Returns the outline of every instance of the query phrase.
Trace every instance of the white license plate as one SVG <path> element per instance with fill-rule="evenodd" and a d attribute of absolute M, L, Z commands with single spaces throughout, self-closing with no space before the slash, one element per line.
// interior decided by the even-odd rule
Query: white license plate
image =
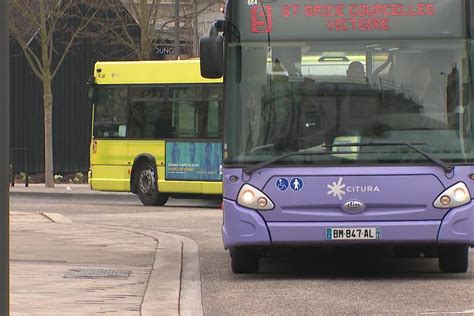
<path fill-rule="evenodd" d="M 326 228 L 326 239 L 329 240 L 370 240 L 381 239 L 381 228 Z"/>

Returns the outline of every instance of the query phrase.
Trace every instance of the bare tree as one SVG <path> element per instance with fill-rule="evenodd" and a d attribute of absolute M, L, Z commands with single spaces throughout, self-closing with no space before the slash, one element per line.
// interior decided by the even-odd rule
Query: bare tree
<path fill-rule="evenodd" d="M 103 31 L 108 36 L 98 36 L 101 38 L 108 38 L 112 43 L 124 45 L 133 51 L 134 55 L 133 58 L 140 60 L 148 60 L 152 58 L 153 52 L 159 43 L 162 43 L 164 39 L 174 39 L 176 34 L 184 29 L 191 29 L 195 26 L 196 17 L 200 14 L 216 4 L 222 4 L 224 0 L 198 0 L 191 4 L 183 1 L 179 2 L 179 10 L 175 10 L 174 5 L 168 1 L 158 0 L 104 0 L 101 5 L 106 5 L 109 9 L 110 13 L 105 16 L 98 17 L 94 23 L 97 29 Z M 176 16 L 175 11 L 179 11 L 179 16 Z M 175 26 L 182 25 L 183 29 Z"/>
<path fill-rule="evenodd" d="M 52 117 L 53 101 L 52 82 L 67 55 L 70 51 L 81 32 L 85 30 L 95 15 L 97 8 L 85 4 L 85 1 L 71 0 L 10 0 L 10 33 L 21 48 L 35 75 L 41 80 L 43 89 L 45 159 L 45 186 L 54 188 L 53 167 Z"/>

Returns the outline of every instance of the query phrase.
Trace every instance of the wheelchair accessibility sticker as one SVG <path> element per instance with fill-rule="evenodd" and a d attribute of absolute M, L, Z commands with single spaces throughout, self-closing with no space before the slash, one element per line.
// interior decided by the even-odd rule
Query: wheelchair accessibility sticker
<path fill-rule="evenodd" d="M 289 185 L 289 181 L 285 178 L 279 178 L 276 183 L 276 186 L 278 190 L 282 191 L 286 191 L 288 189 Z"/>

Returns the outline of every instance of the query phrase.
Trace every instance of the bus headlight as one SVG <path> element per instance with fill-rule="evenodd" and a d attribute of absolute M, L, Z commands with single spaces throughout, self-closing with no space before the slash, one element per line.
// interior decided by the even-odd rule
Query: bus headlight
<path fill-rule="evenodd" d="M 471 197 L 468 188 L 463 182 L 459 182 L 452 186 L 447 189 L 437 197 L 433 204 L 435 208 L 445 209 L 452 208 L 464 205 L 471 201 Z"/>
<path fill-rule="evenodd" d="M 270 210 L 274 208 L 273 202 L 262 192 L 251 185 L 245 184 L 241 189 L 238 196 L 238 201 L 237 199 L 238 204 L 244 207 L 257 210 Z"/>

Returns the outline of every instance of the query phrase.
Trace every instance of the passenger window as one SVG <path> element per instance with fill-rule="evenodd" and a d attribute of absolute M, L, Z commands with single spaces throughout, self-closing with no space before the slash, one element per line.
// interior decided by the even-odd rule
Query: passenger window
<path fill-rule="evenodd" d="M 95 105 L 94 122 L 94 137 L 99 138 L 126 138 L 126 133 L 124 133 L 124 129 L 126 129 L 127 117 L 127 87 L 116 88 L 112 87 L 103 88 L 101 87 L 97 89 L 97 100 Z"/>

